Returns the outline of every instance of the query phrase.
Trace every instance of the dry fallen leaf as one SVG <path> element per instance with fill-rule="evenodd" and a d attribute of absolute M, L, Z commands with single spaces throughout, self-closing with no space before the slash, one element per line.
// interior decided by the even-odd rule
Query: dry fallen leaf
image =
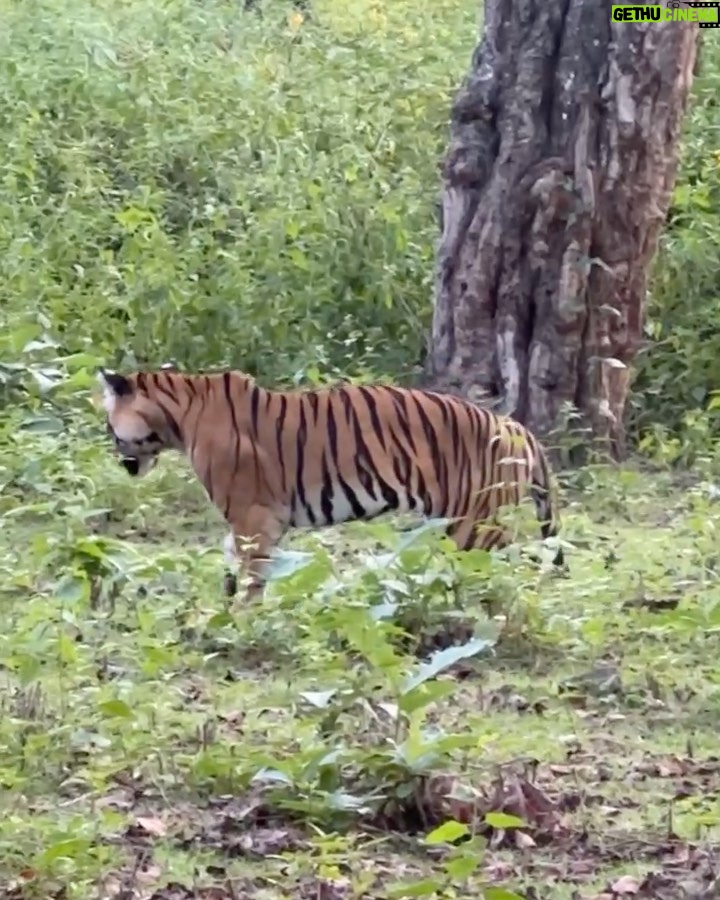
<path fill-rule="evenodd" d="M 114 900 L 114 898 L 120 897 L 123 893 L 127 894 L 126 886 L 121 878 L 114 874 L 110 874 L 101 883 L 102 896 L 108 900 Z"/>
<path fill-rule="evenodd" d="M 224 887 L 216 886 L 209 886 L 211 887 L 201 888 L 197 896 L 198 900 L 231 900 L 232 896 Z"/>
<path fill-rule="evenodd" d="M 134 877 L 137 881 L 139 883 L 146 885 L 153 884 L 159 880 L 162 875 L 162 871 L 161 867 L 155 864 L 151 864 L 146 867 L 134 873 Z"/>
<path fill-rule="evenodd" d="M 520 831 L 514 831 L 514 838 L 516 846 L 520 849 L 526 849 L 537 846 L 535 840 L 527 833 Z"/>
<path fill-rule="evenodd" d="M 163 821 L 154 817 L 136 817 L 136 824 L 147 833 L 156 837 L 163 837 L 167 831 L 167 827 Z"/>
<path fill-rule="evenodd" d="M 637 894 L 640 887 L 638 880 L 632 876 L 627 875 L 621 877 L 611 885 L 612 892 L 616 895 L 624 896 Z"/>

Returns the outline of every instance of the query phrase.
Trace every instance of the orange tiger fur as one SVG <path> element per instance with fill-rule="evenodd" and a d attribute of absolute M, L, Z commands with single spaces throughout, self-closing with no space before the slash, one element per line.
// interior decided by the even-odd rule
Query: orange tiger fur
<path fill-rule="evenodd" d="M 250 576 L 249 597 L 263 592 L 263 571 L 271 551 L 289 527 L 329 525 L 356 519 L 369 519 L 389 511 L 418 512 L 430 517 L 453 518 L 447 532 L 461 549 L 504 547 L 511 539 L 495 517 L 501 507 L 518 504 L 529 489 L 544 538 L 558 534 L 559 521 L 548 462 L 540 442 L 520 424 L 451 395 L 387 386 L 341 386 L 308 391 L 282 392 L 263 389 L 251 378 L 239 372 L 189 376 L 175 371 L 140 372 L 126 376 L 100 370 L 108 428 L 127 472 L 140 476 L 153 467 L 161 450 L 174 449 L 185 453 L 208 494 L 232 528 L 225 545 L 228 560 L 239 555 Z M 235 593 L 234 574 L 227 572 L 226 592 Z M 558 549 L 554 563 L 563 564 L 563 550 Z M 245 545 L 249 538 L 256 542 L 249 550 Z"/>

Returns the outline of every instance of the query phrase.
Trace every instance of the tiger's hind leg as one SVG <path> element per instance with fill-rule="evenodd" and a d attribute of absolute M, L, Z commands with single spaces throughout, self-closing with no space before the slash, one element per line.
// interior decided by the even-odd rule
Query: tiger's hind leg
<path fill-rule="evenodd" d="M 493 549 L 500 549 L 511 542 L 511 536 L 509 530 L 503 527 L 494 519 L 477 521 L 474 517 L 470 516 L 455 522 L 446 529 L 446 533 L 455 543 L 460 550 L 467 551 L 478 549 L 489 551 Z M 463 610 L 465 605 L 462 599 L 461 580 L 457 580 L 453 587 L 457 606 Z M 491 613 L 493 608 L 493 600 L 485 597 L 485 588 L 480 588 L 480 603 Z"/>
<path fill-rule="evenodd" d="M 501 526 L 496 520 L 476 526 L 476 535 L 462 548 L 467 550 L 475 548 L 487 550 L 501 550 L 514 543 L 514 538 L 509 528 Z M 542 566 L 543 560 L 539 554 L 531 550 L 523 550 L 524 557 L 537 566 Z M 556 567 L 561 571 L 563 567 L 555 562 Z"/>
<path fill-rule="evenodd" d="M 501 550 L 514 543 L 514 538 L 510 529 L 499 524 L 500 523 L 495 519 L 473 525 L 474 527 L 466 526 L 465 528 L 459 527 L 459 531 L 464 540 L 462 544 L 454 536 L 449 528 L 447 533 L 456 540 L 460 549 L 468 550 L 472 549 L 495 550 Z M 532 551 L 524 551 L 526 558 L 539 567 L 543 561 L 539 554 Z M 555 563 L 557 568 L 562 572 L 562 564 Z"/>
<path fill-rule="evenodd" d="M 501 549 L 513 542 L 509 529 L 499 524 L 497 520 L 493 518 L 485 521 L 467 517 L 452 524 L 446 530 L 446 534 L 455 542 L 459 549 L 463 550 L 480 549 L 484 550 Z"/>

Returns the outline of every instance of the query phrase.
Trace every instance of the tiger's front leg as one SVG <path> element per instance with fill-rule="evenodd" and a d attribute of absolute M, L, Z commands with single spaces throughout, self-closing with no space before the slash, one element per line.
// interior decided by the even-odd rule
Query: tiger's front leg
<path fill-rule="evenodd" d="M 225 595 L 230 598 L 237 594 L 238 582 L 236 570 L 241 569 L 250 575 L 251 580 L 246 592 L 245 600 L 255 599 L 263 593 L 265 582 L 265 570 L 270 562 L 270 553 L 275 543 L 256 535 L 254 542 L 250 539 L 230 533 L 226 537 L 224 543 L 224 551 L 226 566 L 223 585 Z"/>
<path fill-rule="evenodd" d="M 238 560 L 236 550 L 236 541 L 233 533 L 229 532 L 226 536 L 223 543 L 223 551 L 225 562 L 225 569 L 223 585 L 224 595 L 230 598 L 235 596 L 237 592 L 237 576 L 236 572 L 238 565 Z"/>
<path fill-rule="evenodd" d="M 270 562 L 272 551 L 284 534 L 286 527 L 271 512 L 260 507 L 252 507 L 242 519 L 242 524 L 233 524 L 233 529 L 224 540 L 224 552 L 226 564 L 226 570 L 224 578 L 224 592 L 229 598 L 237 594 L 237 577 L 234 570 L 240 566 L 250 577 L 250 583 L 246 592 L 245 601 L 251 601 L 263 595 L 266 578 L 266 571 Z"/>

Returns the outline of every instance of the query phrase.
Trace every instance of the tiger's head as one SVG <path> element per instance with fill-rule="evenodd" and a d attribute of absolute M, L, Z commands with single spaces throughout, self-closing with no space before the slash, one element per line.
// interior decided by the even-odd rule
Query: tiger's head
<path fill-rule="evenodd" d="M 103 390 L 102 403 L 107 415 L 107 431 L 113 440 L 122 465 L 131 476 L 141 477 L 151 471 L 163 450 L 177 447 L 178 441 L 167 415 L 160 404 L 152 398 L 148 391 L 139 386 L 143 382 L 136 375 L 126 376 L 100 369 L 98 379 Z"/>

